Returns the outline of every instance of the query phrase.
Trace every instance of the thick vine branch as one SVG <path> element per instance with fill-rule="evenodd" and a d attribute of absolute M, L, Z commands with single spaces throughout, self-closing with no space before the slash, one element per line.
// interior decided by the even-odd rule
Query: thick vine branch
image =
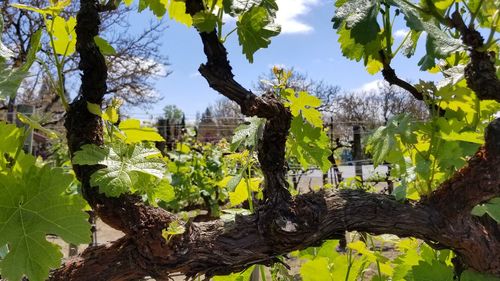
<path fill-rule="evenodd" d="M 291 117 L 289 111 L 276 99 L 271 96 L 257 97 L 234 81 L 226 52 L 215 33 L 200 33 L 208 63 L 200 66 L 200 71 L 214 89 L 237 102 L 245 114 L 268 118 L 266 128 L 259 149 L 259 158 L 265 177 L 266 202 L 252 216 L 238 216 L 234 222 L 216 221 L 186 224 L 187 231 L 167 242 L 160 233 L 175 217 L 163 209 L 146 206 L 137 198 L 125 195 L 119 198 L 107 198 L 89 185 L 89 177 L 98 167 L 76 166 L 75 171 L 82 182 L 84 196 L 105 222 L 125 232 L 125 236 L 109 245 L 88 248 L 82 255 L 69 261 L 51 274 L 51 280 L 132 280 L 148 275 L 160 280 L 167 279 L 169 274 L 179 272 L 189 276 L 223 274 L 239 271 L 252 264 L 271 264 L 277 255 L 319 244 L 326 239 L 335 238 L 340 231 L 362 231 L 376 234 L 389 233 L 404 237 L 411 236 L 438 243 L 454 250 L 463 263 L 475 270 L 500 276 L 500 238 L 498 226 L 471 215 L 469 209 L 475 204 L 499 195 L 500 167 L 500 120 L 489 125 L 485 146 L 468 162 L 470 164 L 423 202 L 396 202 L 393 197 L 350 190 L 311 193 L 291 198 L 286 190 L 284 152 Z M 103 144 L 101 119 L 87 111 L 87 102 L 100 104 L 106 91 L 106 67 L 102 56 L 92 38 L 97 34 L 99 23 L 99 7 L 96 0 L 81 0 L 81 9 L 78 15 L 77 32 L 78 36 L 77 49 L 81 56 L 82 86 L 79 98 L 72 104 L 67 116 L 68 141 L 72 154 L 85 143 Z M 192 13 L 199 11 L 202 1 L 189 0 L 185 3 Z"/>
<path fill-rule="evenodd" d="M 191 224 L 185 234 L 173 238 L 169 243 L 146 232 L 126 236 L 111 246 L 102 246 L 86 250 L 81 257 L 69 262 L 54 274 L 54 280 L 131 280 L 140 275 L 149 275 L 160 280 L 166 280 L 169 274 L 182 273 L 192 277 L 201 274 L 208 276 L 240 271 L 253 264 L 271 264 L 275 256 L 284 254 L 294 250 L 320 245 L 323 240 L 335 238 L 339 231 L 361 231 L 376 234 L 390 233 L 403 237 L 415 237 L 428 241 L 433 241 L 453 249 L 464 262 L 475 270 L 500 275 L 500 262 L 497 257 L 500 253 L 500 235 L 492 227 L 484 227 L 480 219 L 470 215 L 447 217 L 432 205 L 412 202 L 398 202 L 389 196 L 353 190 L 330 191 L 323 192 L 311 193 L 295 197 L 291 203 L 295 217 L 296 224 L 286 226 L 277 231 L 262 233 L 259 228 L 260 215 L 238 216 L 234 222 L 215 221 Z M 499 175 L 490 170 L 487 176 L 498 181 Z M 97 266 L 104 261 L 110 262 L 111 266 Z M 117 265 L 123 271 L 117 272 L 112 265 Z M 492 164 L 472 162 L 472 165 Z M 126 278 L 122 272 L 127 272 L 131 276 Z M 316 224 L 309 224 L 313 217 Z"/>

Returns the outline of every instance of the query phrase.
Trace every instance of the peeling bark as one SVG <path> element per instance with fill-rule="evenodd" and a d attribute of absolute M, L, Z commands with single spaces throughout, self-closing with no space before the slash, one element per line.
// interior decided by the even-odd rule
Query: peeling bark
<path fill-rule="evenodd" d="M 321 244 L 323 240 L 335 238 L 344 231 L 357 231 L 379 234 L 389 233 L 404 237 L 416 237 L 454 250 L 463 264 L 471 269 L 500 276 L 500 227 L 487 218 L 474 217 L 469 213 L 473 206 L 500 194 L 500 118 L 488 126 L 485 146 L 481 148 L 465 167 L 427 198 L 419 202 L 398 202 L 390 196 L 352 190 L 324 191 L 292 197 L 287 190 L 285 162 L 285 145 L 291 118 L 290 112 L 273 96 L 258 97 L 238 84 L 234 79 L 224 46 L 219 42 L 215 32 L 199 33 L 208 61 L 198 69 L 212 88 L 239 104 L 245 115 L 267 118 L 263 139 L 258 148 L 258 158 L 265 176 L 264 199 L 253 216 L 237 216 L 234 222 L 213 221 L 184 224 L 187 230 L 184 234 L 175 236 L 167 243 L 160 233 L 176 217 L 163 209 L 147 206 L 136 197 L 127 195 L 116 198 L 108 198 L 89 185 L 89 177 L 99 166 L 74 166 L 77 176 L 82 183 L 84 197 L 106 223 L 124 232 L 126 236 L 108 245 L 87 248 L 81 255 L 70 260 L 52 273 L 50 280 L 132 280 L 149 275 L 159 280 L 167 280 L 169 274 L 180 272 L 190 277 L 202 274 L 209 276 L 240 271 L 252 264 L 273 264 L 277 255 Z M 67 136 L 71 154 L 87 143 L 103 144 L 101 119 L 87 111 L 87 102 L 100 104 L 106 91 L 106 68 L 103 57 L 93 40 L 99 28 L 99 6 L 96 0 L 81 0 L 81 9 L 77 18 L 77 50 L 81 56 L 80 68 L 83 72 L 81 92 L 78 99 L 72 103 L 66 119 Z M 200 10 L 201 0 L 187 0 L 188 12 L 193 14 Z"/>

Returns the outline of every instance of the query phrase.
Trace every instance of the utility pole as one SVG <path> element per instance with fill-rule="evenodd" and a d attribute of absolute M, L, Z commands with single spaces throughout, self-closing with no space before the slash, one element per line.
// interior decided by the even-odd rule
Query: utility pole
<path fill-rule="evenodd" d="M 363 181 L 362 166 L 361 162 L 363 153 L 362 154 L 361 139 L 361 127 L 358 125 L 354 125 L 353 128 L 353 141 L 352 148 L 353 158 L 355 169 L 355 174 L 356 178 L 360 179 L 361 183 Z"/>

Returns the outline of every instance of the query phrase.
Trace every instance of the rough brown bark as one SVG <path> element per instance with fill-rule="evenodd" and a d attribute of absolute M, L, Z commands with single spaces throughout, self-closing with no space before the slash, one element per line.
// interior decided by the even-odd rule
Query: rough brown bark
<path fill-rule="evenodd" d="M 109 245 L 91 247 L 50 274 L 52 280 L 132 280 L 148 275 L 160 280 L 167 279 L 169 274 L 179 272 L 189 276 L 223 274 L 240 271 L 251 264 L 270 264 L 275 262 L 274 257 L 295 250 L 321 244 L 324 240 L 333 238 L 343 231 L 359 231 L 377 234 L 389 233 L 404 237 L 413 236 L 454 250 L 463 264 L 475 270 L 500 276 L 500 231 L 498 225 L 487 219 L 471 216 L 470 209 L 475 205 L 500 194 L 500 119 L 489 125 L 485 146 L 469 161 L 468 167 L 461 170 L 431 195 L 420 202 L 397 202 L 390 196 L 351 190 L 315 192 L 292 198 L 286 189 L 284 151 L 291 117 L 289 111 L 276 99 L 270 96 L 257 97 L 234 80 L 224 47 L 218 40 L 215 32 L 200 34 L 207 60 L 199 69 L 211 87 L 239 104 L 246 115 L 267 118 L 264 136 L 259 148 L 259 161 L 265 175 L 265 198 L 254 215 L 237 217 L 234 222 L 215 221 L 184 224 L 187 230 L 184 234 L 175 236 L 167 243 L 160 233 L 176 217 L 163 209 L 147 206 L 136 197 L 124 195 L 119 198 L 107 198 L 89 185 L 89 176 L 100 167 L 74 166 L 78 177 L 82 181 L 84 197 L 106 223 L 124 232 L 125 236 Z M 72 104 L 66 120 L 67 135 L 71 154 L 87 143 L 103 144 L 101 119 L 86 110 L 87 101 L 100 104 L 106 89 L 106 69 L 103 58 L 93 40 L 98 30 L 100 9 L 96 0 L 81 0 L 81 9 L 78 16 L 77 32 L 78 36 L 77 50 L 81 55 L 82 86 L 79 98 Z M 194 14 L 202 3 L 198 0 L 187 0 L 187 8 Z"/>
<path fill-rule="evenodd" d="M 495 64 L 496 56 L 480 49 L 480 48 L 484 46 L 484 40 L 479 32 L 472 26 L 467 27 L 463 20 L 462 16 L 458 10 L 454 12 L 449 20 L 451 26 L 455 28 L 460 32 L 463 43 L 470 48 L 470 56 L 471 60 L 465 69 L 465 76 L 468 87 L 475 91 L 475 92 L 480 99 L 490 99 L 500 102 L 500 81 L 497 76 Z"/>

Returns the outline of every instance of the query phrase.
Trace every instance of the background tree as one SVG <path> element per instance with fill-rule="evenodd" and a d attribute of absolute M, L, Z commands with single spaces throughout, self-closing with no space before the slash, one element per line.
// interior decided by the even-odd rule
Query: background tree
<path fill-rule="evenodd" d="M 162 21 L 150 22 L 148 27 L 136 34 L 130 34 L 131 25 L 128 16 L 132 11 L 131 7 L 121 5 L 116 9 L 110 9 L 102 13 L 101 19 L 102 23 L 100 32 L 114 49 L 113 54 L 107 56 L 107 62 L 109 70 L 108 79 L 108 88 L 107 92 L 126 101 L 128 105 L 141 105 L 146 106 L 150 103 L 158 101 L 160 97 L 154 87 L 154 78 L 167 76 L 170 72 L 167 68 L 168 64 L 167 58 L 159 52 L 160 44 L 159 37 L 166 28 Z M 14 3 L 25 4 L 40 7 L 48 6 L 50 2 L 46 0 L 27 1 L 23 0 L 16 1 L 6 0 L 0 4 L 0 10 L 5 20 L 4 43 L 13 49 L 16 56 L 13 62 L 25 62 L 28 48 L 29 40 L 37 29 L 44 28 L 45 24 L 42 17 L 38 14 L 9 6 Z M 20 92 L 17 98 L 17 103 L 30 103 L 37 99 L 43 100 L 44 93 L 39 93 L 42 89 L 36 86 L 50 75 L 57 77 L 53 61 L 49 55 L 51 48 L 47 38 L 43 38 L 41 52 L 37 58 L 46 64 L 49 69 L 45 69 L 39 65 L 33 68 L 34 76 L 30 79 L 24 81 L 23 91 Z M 65 82 L 66 91 L 74 95 L 79 87 L 78 60 L 76 54 L 68 58 L 63 74 Z M 72 1 L 69 7 L 65 9 L 64 16 L 75 15 L 79 8 L 79 1 Z M 47 83 L 46 79 L 43 83 Z"/>
<path fill-rule="evenodd" d="M 164 113 L 163 117 L 166 119 L 170 120 L 171 122 L 176 123 L 181 121 L 184 115 L 183 111 L 175 105 L 166 105 L 163 109 Z"/>

